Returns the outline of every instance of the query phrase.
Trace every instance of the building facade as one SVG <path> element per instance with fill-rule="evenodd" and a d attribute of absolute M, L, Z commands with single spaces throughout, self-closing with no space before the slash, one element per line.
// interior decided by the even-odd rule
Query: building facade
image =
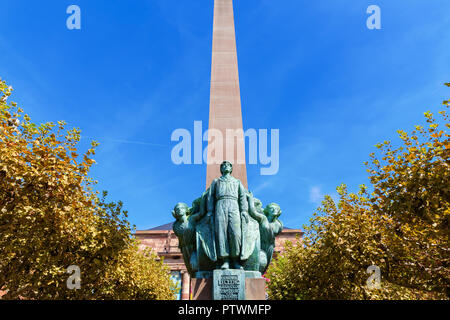
<path fill-rule="evenodd" d="M 147 230 L 137 231 L 135 234 L 136 238 L 140 241 L 140 249 L 149 248 L 158 254 L 159 258 L 163 258 L 164 263 L 169 266 L 172 276 L 174 280 L 180 281 L 181 285 L 181 291 L 178 298 L 184 300 L 189 300 L 190 296 L 190 277 L 185 266 L 181 251 L 178 246 L 178 239 L 172 229 L 172 223 L 170 223 Z M 276 237 L 274 254 L 274 258 L 280 253 L 284 251 L 284 245 L 286 241 L 296 242 L 301 239 L 303 232 L 299 229 L 284 228 L 281 234 Z"/>

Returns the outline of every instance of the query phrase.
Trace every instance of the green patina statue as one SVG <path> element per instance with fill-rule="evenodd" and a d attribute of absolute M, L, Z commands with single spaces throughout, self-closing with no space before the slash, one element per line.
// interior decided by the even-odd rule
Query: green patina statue
<path fill-rule="evenodd" d="M 272 202 L 263 210 L 261 201 L 253 197 L 252 193 L 245 189 L 240 180 L 231 176 L 232 170 L 232 164 L 225 160 L 220 167 L 222 176 L 214 180 L 209 188 L 203 193 L 201 197 L 195 200 L 190 208 L 185 203 L 178 203 L 172 213 L 176 220 L 173 226 L 173 230 L 179 240 L 179 245 L 188 271 L 192 277 L 204 277 L 204 274 L 217 269 L 233 269 L 259 272 L 263 274 L 271 261 L 275 243 L 275 237 L 283 230 L 283 225 L 278 219 L 281 213 L 280 207 Z"/>
<path fill-rule="evenodd" d="M 207 216 L 214 216 L 214 225 L 215 237 L 217 245 L 216 249 L 218 258 L 221 265 L 221 269 L 230 269 L 230 259 L 232 269 L 244 269 L 240 261 L 245 261 L 251 253 L 245 251 L 246 247 L 243 243 L 246 239 L 243 235 L 242 229 L 243 221 L 248 221 L 248 205 L 245 188 L 239 180 L 231 176 L 232 166 L 230 162 L 226 161 L 221 164 L 220 169 L 222 176 L 212 182 L 207 199 Z"/>

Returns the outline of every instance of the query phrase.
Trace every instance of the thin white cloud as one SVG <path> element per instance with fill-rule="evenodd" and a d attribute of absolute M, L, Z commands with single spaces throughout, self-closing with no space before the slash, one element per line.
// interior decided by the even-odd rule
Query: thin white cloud
<path fill-rule="evenodd" d="M 310 202 L 320 204 L 324 197 L 324 196 L 321 191 L 321 188 L 318 186 L 312 186 L 310 190 Z"/>
<path fill-rule="evenodd" d="M 102 141 L 115 143 L 134 144 L 142 145 L 151 146 L 167 147 L 170 145 L 164 144 L 152 143 L 148 142 L 138 141 L 121 139 L 103 138 L 97 138 L 89 136 L 83 136 L 82 138 L 94 140 L 100 143 L 102 143 Z"/>
<path fill-rule="evenodd" d="M 269 186 L 270 186 L 270 183 L 268 181 L 264 181 L 266 182 L 261 183 L 257 186 L 251 190 L 250 191 L 255 194 Z"/>

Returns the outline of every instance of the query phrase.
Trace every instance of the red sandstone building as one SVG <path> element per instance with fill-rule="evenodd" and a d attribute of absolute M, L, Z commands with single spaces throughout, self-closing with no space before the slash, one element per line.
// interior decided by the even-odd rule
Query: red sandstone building
<path fill-rule="evenodd" d="M 135 234 L 136 238 L 140 241 L 140 247 L 143 248 L 148 247 L 158 254 L 159 257 L 163 258 L 164 263 L 168 265 L 174 279 L 181 282 L 181 293 L 178 297 L 183 300 L 189 300 L 190 294 L 190 277 L 186 269 L 180 249 L 178 247 L 178 239 L 172 229 L 172 223 L 168 223 L 148 230 L 138 231 Z M 299 229 L 284 228 L 281 234 L 276 237 L 276 245 L 274 255 L 275 256 L 284 250 L 284 243 L 288 240 L 292 242 L 297 241 L 297 236 L 301 239 L 303 232 Z"/>

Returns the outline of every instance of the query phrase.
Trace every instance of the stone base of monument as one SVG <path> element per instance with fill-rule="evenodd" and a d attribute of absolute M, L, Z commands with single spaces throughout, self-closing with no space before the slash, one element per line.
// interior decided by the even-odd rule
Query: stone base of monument
<path fill-rule="evenodd" d="M 196 278 L 191 279 L 191 284 L 192 300 L 265 300 L 265 280 L 259 272 L 233 269 L 227 269 L 225 270 L 215 270 L 212 272 L 201 272 L 196 274 Z"/>

